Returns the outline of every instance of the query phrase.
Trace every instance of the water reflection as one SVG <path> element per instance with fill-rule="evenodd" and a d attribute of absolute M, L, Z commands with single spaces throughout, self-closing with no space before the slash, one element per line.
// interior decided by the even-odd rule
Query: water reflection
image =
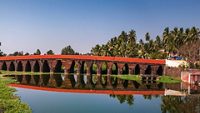
<path fill-rule="evenodd" d="M 122 105 L 122 103 L 126 103 L 131 106 L 132 105 L 134 104 L 134 96 L 132 95 L 112 95 L 111 93 L 110 97 L 112 98 L 116 98 Z"/>
<path fill-rule="evenodd" d="M 42 75 L 9 75 L 9 77 L 13 77 L 21 84 L 34 86 L 45 87 L 57 88 L 70 89 L 85 89 L 104 90 L 114 90 L 139 91 L 165 91 L 165 95 L 173 95 L 174 93 L 178 94 L 176 96 L 183 94 L 185 95 L 196 94 L 200 94 L 200 87 L 195 85 L 189 85 L 184 83 L 172 84 L 168 84 L 156 83 L 155 81 L 151 82 L 139 82 L 131 80 L 125 80 L 110 76 L 98 76 L 92 75 L 94 76 L 78 75 L 69 75 L 53 74 L 47 75 L 49 74 L 46 74 Z"/>
<path fill-rule="evenodd" d="M 108 76 L 98 76 L 92 75 L 94 76 L 78 75 L 66 75 L 56 74 L 52 74 L 48 75 L 47 74 L 43 75 L 16 75 L 14 76 L 17 81 L 21 84 L 27 85 L 31 85 L 43 87 L 61 88 L 70 89 L 93 89 L 102 90 L 106 89 L 115 90 L 164 90 L 163 84 L 154 82 L 155 83 L 139 83 L 135 81 L 129 80 L 117 79 L 119 78 Z"/>
<path fill-rule="evenodd" d="M 50 75 L 17 75 L 13 76 L 19 83 L 28 86 L 32 86 L 50 88 L 54 90 L 59 89 L 70 90 L 70 92 L 81 93 L 97 93 L 109 95 L 111 99 L 117 100 L 118 103 L 123 104 L 127 104 L 135 107 L 135 104 L 139 103 L 152 102 L 151 104 L 159 106 L 159 111 L 163 113 L 200 113 L 200 90 L 199 86 L 184 84 L 185 83 L 175 84 L 165 84 L 153 82 L 139 82 L 119 79 L 114 77 L 108 76 L 102 76 L 70 75 L 52 74 Z M 139 96 L 134 95 L 139 94 L 143 99 L 138 100 Z M 154 112 L 154 110 L 147 111 L 145 112 Z M 155 104 L 155 100 L 160 100 L 157 102 Z M 91 95 L 87 97 L 89 99 Z M 106 106 L 103 107 L 106 108 Z"/>
<path fill-rule="evenodd" d="M 163 113 L 200 113 L 200 96 L 196 96 L 190 95 L 191 96 L 179 97 L 181 96 L 177 97 L 169 96 L 164 96 L 160 99 L 162 99 L 161 109 Z"/>

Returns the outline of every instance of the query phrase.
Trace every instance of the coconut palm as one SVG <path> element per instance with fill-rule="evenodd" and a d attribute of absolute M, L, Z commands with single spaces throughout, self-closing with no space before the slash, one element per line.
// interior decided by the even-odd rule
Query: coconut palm
<path fill-rule="evenodd" d="M 125 53 L 127 57 L 137 57 L 138 55 L 137 54 L 138 50 L 136 42 L 136 32 L 132 30 L 129 32 L 127 43 L 126 53 Z"/>

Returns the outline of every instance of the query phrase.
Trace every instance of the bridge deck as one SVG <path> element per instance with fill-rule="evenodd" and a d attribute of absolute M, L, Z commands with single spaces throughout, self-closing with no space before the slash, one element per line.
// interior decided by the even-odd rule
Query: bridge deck
<path fill-rule="evenodd" d="M 12 56 L 0 57 L 0 61 L 21 60 L 28 60 L 45 59 L 66 59 L 83 60 L 90 60 L 105 61 L 120 62 L 137 63 L 154 64 L 159 64 L 163 65 L 165 64 L 165 60 L 158 60 L 150 59 L 134 58 L 117 57 L 100 56 L 96 56 L 80 55 L 30 55 L 28 56 Z"/>

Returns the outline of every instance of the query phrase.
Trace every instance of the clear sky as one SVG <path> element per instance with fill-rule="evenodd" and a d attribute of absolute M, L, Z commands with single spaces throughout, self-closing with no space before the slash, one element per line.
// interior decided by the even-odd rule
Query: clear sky
<path fill-rule="evenodd" d="M 70 44 L 76 51 L 84 53 L 90 52 L 91 48 L 97 44 L 102 44 L 106 42 L 111 38 L 120 34 L 122 30 L 129 32 L 132 28 L 136 31 L 138 39 L 143 38 L 146 32 L 150 32 L 153 39 L 158 34 L 160 35 L 165 27 L 183 27 L 185 28 L 195 26 L 200 28 L 200 0 L 0 0 L 0 42 L 2 42 L 1 50 L 7 53 L 11 53 L 15 51 L 21 51 L 33 53 L 38 47 L 43 53 L 50 49 L 59 54 L 61 49 Z"/>

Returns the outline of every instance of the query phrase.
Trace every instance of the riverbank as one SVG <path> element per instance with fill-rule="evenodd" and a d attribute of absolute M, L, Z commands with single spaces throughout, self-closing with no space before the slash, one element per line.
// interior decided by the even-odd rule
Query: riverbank
<path fill-rule="evenodd" d="M 8 84 L 13 83 L 14 81 L 8 78 L 1 77 L 3 76 L 0 73 L 0 113 L 26 113 L 30 113 L 32 112 L 30 107 L 26 104 L 22 102 L 21 101 L 14 93 L 16 91 L 15 89 L 8 86 Z"/>

